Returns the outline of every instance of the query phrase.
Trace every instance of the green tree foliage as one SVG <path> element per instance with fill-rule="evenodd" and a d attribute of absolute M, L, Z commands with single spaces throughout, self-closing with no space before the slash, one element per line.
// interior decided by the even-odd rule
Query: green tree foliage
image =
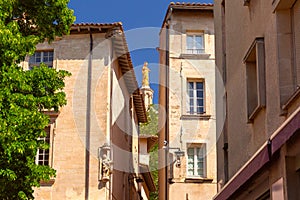
<path fill-rule="evenodd" d="M 38 187 L 41 180 L 48 180 L 55 175 L 55 170 L 48 166 L 36 165 L 35 160 L 37 149 L 49 148 L 45 143 L 41 143 L 37 138 L 46 136 L 45 128 L 49 122 L 49 117 L 40 112 L 45 109 L 53 109 L 57 111 L 60 107 L 66 104 L 66 97 L 63 91 L 65 77 L 71 75 L 68 72 L 51 69 L 44 65 L 36 67 L 29 71 L 24 71 L 18 64 L 25 59 L 25 56 L 34 52 L 37 44 L 46 40 L 50 42 L 57 36 L 68 34 L 70 26 L 74 21 L 73 11 L 67 7 L 68 0 L 0 0 L 0 199 L 33 199 L 33 187 Z"/>
<path fill-rule="evenodd" d="M 140 129 L 140 134 L 145 135 L 158 135 L 158 106 L 154 104 L 150 106 L 147 112 L 147 116 L 148 122 L 143 124 L 141 124 Z"/>
<path fill-rule="evenodd" d="M 154 182 L 156 189 L 156 191 L 150 193 L 150 200 L 156 200 L 160 199 L 158 197 L 158 144 L 157 144 L 151 149 L 150 156 L 150 168 L 151 172 Z"/>
<path fill-rule="evenodd" d="M 156 105 L 151 105 L 147 113 L 148 122 L 141 125 L 140 130 L 140 134 L 145 135 L 158 135 L 158 106 Z M 155 192 L 151 192 L 150 195 L 150 200 L 158 200 L 158 153 L 158 144 L 157 144 L 151 149 L 150 154 L 150 170 L 157 190 Z"/>

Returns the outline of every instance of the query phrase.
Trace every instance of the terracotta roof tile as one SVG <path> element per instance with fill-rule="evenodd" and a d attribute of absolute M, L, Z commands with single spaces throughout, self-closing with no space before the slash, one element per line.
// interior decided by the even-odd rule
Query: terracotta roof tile
<path fill-rule="evenodd" d="M 211 3 L 206 3 L 192 2 L 193 3 L 187 2 L 178 2 L 174 3 L 176 2 L 172 2 L 168 5 L 170 6 L 174 5 L 189 6 L 213 6 L 213 4 Z"/>
<path fill-rule="evenodd" d="M 115 22 L 111 23 L 77 23 L 71 25 L 73 26 L 122 26 L 122 22 Z"/>

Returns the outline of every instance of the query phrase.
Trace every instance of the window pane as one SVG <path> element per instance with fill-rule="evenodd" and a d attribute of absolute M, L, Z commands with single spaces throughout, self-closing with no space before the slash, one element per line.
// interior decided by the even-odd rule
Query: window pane
<path fill-rule="evenodd" d="M 193 49 L 193 46 L 194 40 L 193 36 L 187 36 L 187 49 Z"/>
<path fill-rule="evenodd" d="M 38 158 L 40 161 L 43 160 L 44 156 L 43 154 L 40 154 Z M 42 153 L 44 151 L 39 151 Z"/>
<path fill-rule="evenodd" d="M 190 105 L 190 106 L 194 106 L 194 99 L 192 98 L 189 99 Z"/>
<path fill-rule="evenodd" d="M 192 148 L 188 148 L 188 155 L 194 155 L 194 149 Z"/>
<path fill-rule="evenodd" d="M 203 171 L 204 170 L 198 169 L 197 172 L 199 174 L 196 174 L 202 177 L 204 176 Z"/>
<path fill-rule="evenodd" d="M 41 52 L 35 52 L 34 55 L 35 57 L 39 57 L 40 59 L 41 55 Z"/>
<path fill-rule="evenodd" d="M 204 113 L 204 108 L 202 107 L 197 107 L 197 113 L 200 114 Z"/>
<path fill-rule="evenodd" d="M 189 97 L 193 97 L 194 96 L 193 91 L 194 90 L 189 90 Z"/>
<path fill-rule="evenodd" d="M 201 97 L 202 99 L 203 95 L 203 91 L 201 90 L 200 92 L 198 89 L 197 93 L 197 97 Z"/>
<path fill-rule="evenodd" d="M 197 106 L 198 106 L 202 107 L 203 105 L 203 99 L 198 98 L 197 101 Z"/>
<path fill-rule="evenodd" d="M 31 55 L 33 56 L 30 56 L 29 61 L 29 63 L 35 63 L 35 55 Z"/>
<path fill-rule="evenodd" d="M 203 36 L 198 35 L 200 36 L 195 36 L 196 43 L 195 47 L 196 45 L 196 49 L 203 49 Z"/>
<path fill-rule="evenodd" d="M 193 88 L 194 90 L 194 82 L 189 82 L 188 84 L 188 88 L 192 90 Z"/>
<path fill-rule="evenodd" d="M 199 89 L 203 89 L 203 82 L 197 82 L 196 84 L 196 88 Z"/>
<path fill-rule="evenodd" d="M 194 175 L 194 149 L 192 148 L 188 148 L 188 153 L 187 151 L 188 155 L 187 167 L 188 169 L 188 175 Z"/>
<path fill-rule="evenodd" d="M 35 63 L 41 62 L 41 52 L 36 52 L 34 55 L 35 59 Z"/>
<path fill-rule="evenodd" d="M 199 169 L 203 169 L 203 160 L 202 159 L 198 161 L 197 164 Z"/>
<path fill-rule="evenodd" d="M 190 108 L 190 114 L 194 114 L 194 107 L 192 105 Z"/>
<path fill-rule="evenodd" d="M 53 59 L 53 52 L 49 52 L 49 61 L 51 61 L 52 63 Z"/>

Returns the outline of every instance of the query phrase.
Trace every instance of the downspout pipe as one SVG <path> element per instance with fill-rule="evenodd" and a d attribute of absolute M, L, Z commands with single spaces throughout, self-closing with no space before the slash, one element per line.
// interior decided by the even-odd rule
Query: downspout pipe
<path fill-rule="evenodd" d="M 112 113 L 113 95 L 113 89 L 114 85 L 113 80 L 114 75 L 113 68 L 115 63 L 114 54 L 114 44 L 113 37 L 110 38 L 111 42 L 111 48 L 110 57 L 112 61 L 110 64 L 108 73 L 109 81 L 108 79 L 109 87 L 109 93 L 108 98 L 109 96 L 109 111 L 108 115 L 109 117 L 107 130 L 108 132 L 108 140 L 109 144 L 111 147 L 110 155 L 110 159 L 112 162 L 114 158 L 113 155 L 114 150 L 113 152 L 112 131 Z M 111 200 L 113 199 L 113 185 L 114 175 L 113 172 L 110 176 L 109 187 L 109 195 L 108 199 Z"/>
<path fill-rule="evenodd" d="M 169 22 L 170 18 L 166 20 L 166 61 L 166 84 L 165 82 L 166 88 L 166 96 L 165 94 L 166 102 L 166 118 L 165 137 L 165 141 L 167 141 L 169 145 Z M 168 185 L 168 151 L 165 151 L 165 192 L 165 199 L 168 200 L 169 194 L 168 195 L 169 190 Z M 170 10 L 170 14 L 171 16 L 172 9 L 171 7 Z"/>
<path fill-rule="evenodd" d="M 89 153 L 90 147 L 90 141 L 91 121 L 91 95 L 92 75 L 92 69 L 93 49 L 93 36 L 91 30 L 89 35 L 90 37 L 90 46 L 88 63 L 87 80 L 87 100 L 86 119 L 86 139 L 85 143 L 86 147 L 85 154 L 85 200 L 88 200 L 89 198 L 89 185 L 90 161 L 90 151 Z"/>

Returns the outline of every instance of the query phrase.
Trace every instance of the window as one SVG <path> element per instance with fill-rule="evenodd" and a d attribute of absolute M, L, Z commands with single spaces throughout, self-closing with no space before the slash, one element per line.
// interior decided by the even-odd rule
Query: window
<path fill-rule="evenodd" d="M 286 114 L 285 110 L 290 106 L 294 99 L 298 97 L 300 93 L 300 40 L 300 21 L 298 20 L 300 16 L 300 0 L 294 1 L 274 0 L 273 3 L 275 9 L 273 10 L 276 14 L 277 26 L 278 58 L 278 62 L 280 94 L 280 102 L 282 110 L 282 114 Z"/>
<path fill-rule="evenodd" d="M 227 80 L 226 73 L 226 42 L 226 23 L 225 17 L 226 17 L 225 13 L 226 9 L 224 8 L 226 8 L 225 4 L 226 4 L 225 0 L 223 0 L 221 4 L 221 9 L 222 25 L 222 70 L 223 82 L 225 85 Z"/>
<path fill-rule="evenodd" d="M 187 35 L 187 39 L 186 43 L 187 47 L 186 45 L 187 54 L 199 54 L 204 53 L 204 43 L 203 34 L 196 34 L 194 35 Z"/>
<path fill-rule="evenodd" d="M 190 177 L 205 177 L 206 175 L 205 170 L 206 172 L 206 149 L 205 144 L 196 144 L 194 145 L 190 145 L 187 150 L 187 176 Z"/>
<path fill-rule="evenodd" d="M 296 74 L 294 82 L 295 82 L 294 86 L 294 90 L 295 90 L 299 89 L 300 85 L 300 19 L 300 0 L 297 0 L 293 6 L 292 9 L 292 24 L 293 42 L 293 47 L 294 53 L 293 51 L 294 69 L 294 74 Z"/>
<path fill-rule="evenodd" d="M 38 149 L 36 159 L 36 164 L 41 165 L 49 165 L 49 161 L 50 149 Z M 47 134 L 46 137 L 40 138 L 37 140 L 42 141 L 47 144 L 50 145 L 50 126 L 48 126 L 45 130 Z"/>
<path fill-rule="evenodd" d="M 252 44 L 245 57 L 244 60 L 246 67 L 247 101 L 247 105 L 248 118 L 251 122 L 261 108 L 265 106 L 265 63 L 264 42 L 264 38 L 256 38 Z"/>
<path fill-rule="evenodd" d="M 46 64 L 49 68 L 52 68 L 53 66 L 53 51 L 36 51 L 31 57 L 30 55 L 29 62 L 29 67 L 31 70 L 34 66 L 38 66 L 42 63 Z"/>
<path fill-rule="evenodd" d="M 188 82 L 188 88 L 189 106 L 189 113 L 192 114 L 202 114 L 205 112 L 204 105 L 204 82 L 202 81 L 190 81 L 192 82 Z"/>

